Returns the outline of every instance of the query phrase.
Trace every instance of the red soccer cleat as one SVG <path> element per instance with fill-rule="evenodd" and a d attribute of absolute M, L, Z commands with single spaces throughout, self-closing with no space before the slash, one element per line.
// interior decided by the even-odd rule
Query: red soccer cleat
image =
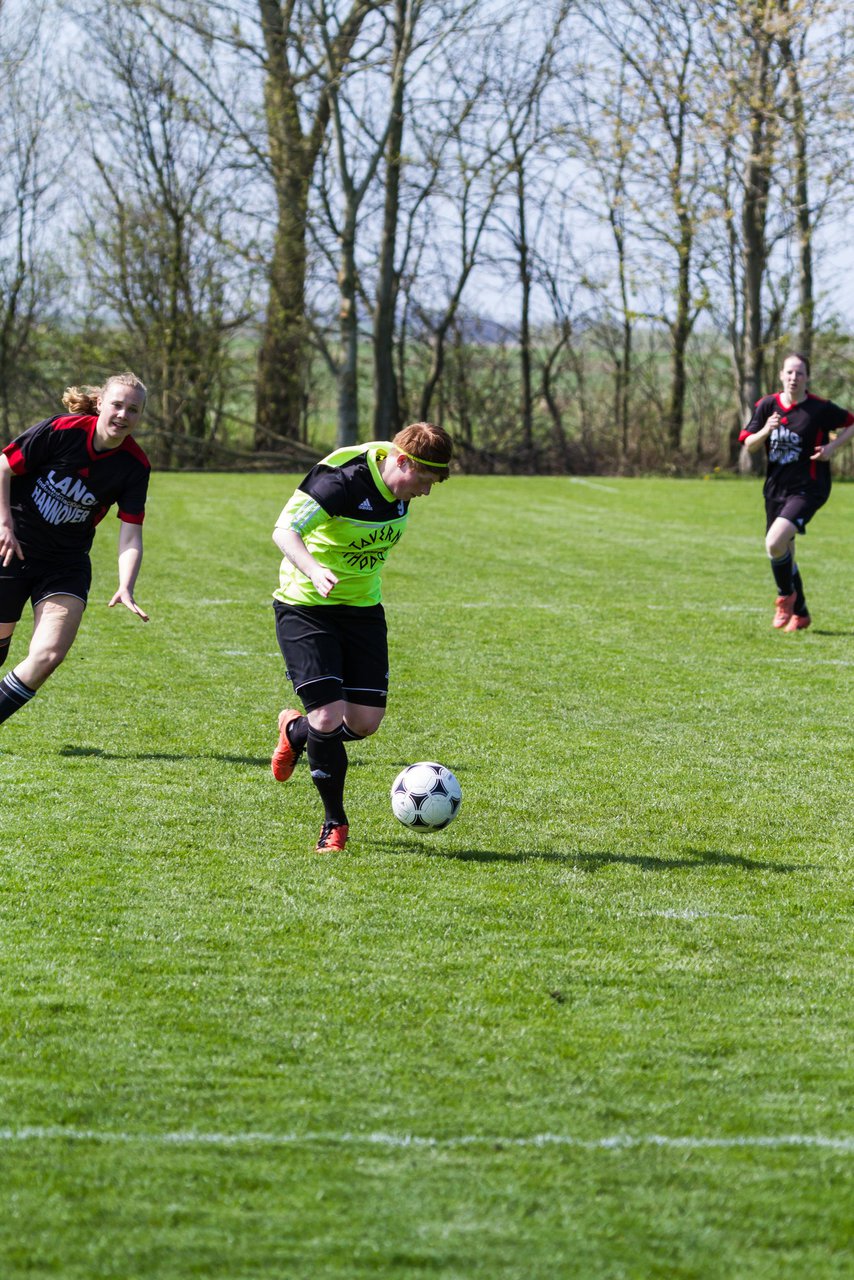
<path fill-rule="evenodd" d="M 344 850 L 347 841 L 349 829 L 348 824 L 336 824 L 324 821 L 316 847 L 314 852 L 340 852 Z"/>
<path fill-rule="evenodd" d="M 793 616 L 794 605 L 796 598 L 796 594 L 793 590 L 791 594 L 777 597 L 775 603 L 775 612 L 772 624 L 773 627 L 779 629 L 786 627 Z"/>
<path fill-rule="evenodd" d="M 287 734 L 287 726 L 294 720 L 300 717 L 301 712 L 294 709 L 285 709 L 278 715 L 279 735 L 279 741 L 271 759 L 271 771 L 276 780 L 282 782 L 289 779 L 301 752 L 297 751 L 291 744 Z"/>
<path fill-rule="evenodd" d="M 808 628 L 811 624 L 811 618 L 809 614 L 801 615 L 793 614 L 784 629 L 787 632 L 793 632 Z"/>

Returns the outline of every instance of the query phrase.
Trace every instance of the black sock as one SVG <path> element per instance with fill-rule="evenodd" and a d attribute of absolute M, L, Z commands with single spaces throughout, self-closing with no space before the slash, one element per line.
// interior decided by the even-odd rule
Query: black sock
<path fill-rule="evenodd" d="M 798 566 L 795 563 L 793 575 L 793 587 L 796 593 L 796 598 L 794 606 L 794 613 L 799 616 L 808 616 L 809 611 L 806 604 L 802 580 Z"/>
<path fill-rule="evenodd" d="M 777 559 L 771 559 L 771 566 L 779 596 L 790 596 L 794 590 L 793 583 L 793 557 L 791 551 L 787 551 L 784 557 Z"/>
<path fill-rule="evenodd" d="M 307 756 L 313 781 L 323 801 L 326 821 L 336 824 L 347 824 L 343 801 L 343 794 L 348 762 L 341 726 L 329 734 L 321 734 L 309 725 L 307 741 Z"/>
<path fill-rule="evenodd" d="M 345 741 L 360 741 L 364 740 L 365 735 L 358 734 L 349 727 L 345 722 L 342 726 L 342 736 Z"/>
<path fill-rule="evenodd" d="M 12 638 L 11 635 L 0 640 L 0 667 L 4 664 L 8 654 Z"/>
<path fill-rule="evenodd" d="M 11 672 L 0 681 L 0 722 L 4 721 L 17 711 L 35 696 L 36 691 L 28 687 L 13 672 Z"/>
<path fill-rule="evenodd" d="M 309 730 L 307 716 L 303 715 L 290 721 L 286 728 L 286 735 L 291 746 L 295 752 L 300 753 L 305 749 Z"/>

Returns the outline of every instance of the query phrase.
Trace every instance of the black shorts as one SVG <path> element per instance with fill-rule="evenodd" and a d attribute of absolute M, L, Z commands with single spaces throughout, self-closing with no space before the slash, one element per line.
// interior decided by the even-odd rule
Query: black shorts
<path fill-rule="evenodd" d="M 67 595 L 80 599 L 85 605 L 91 584 L 92 571 L 88 553 L 60 563 L 27 557 L 23 562 L 15 556 L 7 567 L 0 564 L 0 623 L 16 623 L 20 618 L 27 600 L 31 600 L 34 607 L 50 596 Z"/>
<path fill-rule="evenodd" d="M 781 517 L 791 522 L 802 536 L 806 531 L 806 525 L 827 500 L 828 493 L 819 491 L 804 491 L 797 493 L 770 493 L 765 496 L 766 516 L 766 533 L 776 518 Z"/>
<path fill-rule="evenodd" d="M 385 707 L 387 702 L 389 673 L 387 629 L 382 605 L 365 606 L 337 605 L 309 606 L 287 605 L 275 600 L 274 607 L 278 642 L 285 660 L 288 676 L 306 712 L 339 700 L 374 707 Z"/>

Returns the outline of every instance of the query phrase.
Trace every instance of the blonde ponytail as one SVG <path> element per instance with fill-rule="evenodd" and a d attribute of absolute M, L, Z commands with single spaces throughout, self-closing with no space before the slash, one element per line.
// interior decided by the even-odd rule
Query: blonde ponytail
<path fill-rule="evenodd" d="M 67 387 L 62 397 L 62 402 L 71 413 L 80 414 L 92 414 L 97 413 L 97 399 L 102 395 L 102 388 L 87 385 Z"/>
<path fill-rule="evenodd" d="M 101 387 L 87 385 L 67 387 L 61 401 L 72 414 L 96 414 L 98 410 L 97 402 L 104 394 L 110 385 L 115 384 L 133 387 L 141 392 L 143 399 L 147 397 L 146 387 L 134 373 L 129 371 L 109 376 Z"/>

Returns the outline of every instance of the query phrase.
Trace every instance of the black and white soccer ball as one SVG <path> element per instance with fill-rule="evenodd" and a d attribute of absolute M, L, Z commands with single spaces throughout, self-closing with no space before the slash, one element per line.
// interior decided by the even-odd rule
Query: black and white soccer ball
<path fill-rule="evenodd" d="M 398 774 L 391 788 L 391 805 L 395 817 L 406 826 L 423 831 L 434 831 L 448 826 L 458 814 L 461 804 L 461 787 L 455 775 L 443 765 L 433 762 L 420 762 L 409 765 Z"/>

